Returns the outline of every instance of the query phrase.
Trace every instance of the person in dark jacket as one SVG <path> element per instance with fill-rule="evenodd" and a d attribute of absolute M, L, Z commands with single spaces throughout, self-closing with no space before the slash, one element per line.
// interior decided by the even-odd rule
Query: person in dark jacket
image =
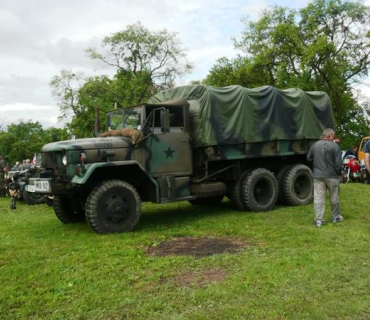
<path fill-rule="evenodd" d="M 338 144 L 334 143 L 334 133 L 333 129 L 326 129 L 323 133 L 321 139 L 313 144 L 307 156 L 308 161 L 313 161 L 314 196 L 315 225 L 319 227 L 323 225 L 325 221 L 325 202 L 326 192 L 328 189 L 330 196 L 330 200 L 332 219 L 333 223 L 344 221 L 340 211 L 339 191 L 339 187 L 342 168 L 342 162 L 341 151 Z"/>
<path fill-rule="evenodd" d="M 344 153 L 343 159 L 349 155 L 352 155 L 356 157 L 357 160 L 358 158 L 358 156 L 357 147 L 355 146 L 351 147 L 350 149 L 346 150 L 345 155 Z"/>

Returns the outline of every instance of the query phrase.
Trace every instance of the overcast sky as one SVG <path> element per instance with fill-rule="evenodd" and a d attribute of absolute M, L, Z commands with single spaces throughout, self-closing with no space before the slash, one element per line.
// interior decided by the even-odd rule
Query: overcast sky
<path fill-rule="evenodd" d="M 246 16 L 256 20 L 262 10 L 277 4 L 294 8 L 304 7 L 309 1 L 304 0 L 288 0 L 282 1 L 254 0 L 108 0 L 0 0 L 0 125 L 25 120 L 39 121 L 45 126 L 58 126 L 59 109 L 49 87 L 50 79 L 64 69 L 80 72 L 90 76 L 108 72 L 99 68 L 85 55 L 85 49 L 89 47 L 99 48 L 102 38 L 113 33 L 124 30 L 126 26 L 139 21 L 151 31 L 158 31 L 165 28 L 170 32 L 176 32 L 188 54 L 188 59 L 195 66 L 192 74 L 178 81 L 178 84 L 186 84 L 191 80 L 201 80 L 205 77 L 217 58 L 224 56 L 233 57 L 237 54 L 233 46 L 232 37 L 239 38 L 244 26 L 240 19 Z"/>

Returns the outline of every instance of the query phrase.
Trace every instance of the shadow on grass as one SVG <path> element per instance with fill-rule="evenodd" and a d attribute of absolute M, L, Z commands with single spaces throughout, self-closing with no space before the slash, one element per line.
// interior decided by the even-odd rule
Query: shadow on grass
<path fill-rule="evenodd" d="M 142 214 L 139 222 L 133 232 L 152 231 L 165 228 L 174 228 L 191 226 L 195 222 L 206 218 L 223 217 L 223 216 L 243 214 L 243 212 L 240 212 L 233 209 L 230 202 L 226 200 L 221 203 L 220 205 L 196 206 L 191 205 L 186 202 L 177 202 L 166 204 L 158 204 L 144 203 L 142 209 Z M 33 228 L 39 230 L 39 232 L 45 231 L 46 224 L 49 235 L 55 234 L 60 236 L 60 233 L 71 235 L 80 233 L 91 234 L 92 232 L 86 221 L 77 223 L 67 224 L 62 223 L 50 212 L 53 217 L 44 222 L 42 225 L 34 225 Z"/>
<path fill-rule="evenodd" d="M 194 206 L 182 202 L 163 205 L 150 205 L 143 208 L 141 218 L 137 227 L 136 226 L 136 231 L 151 229 L 161 226 L 164 227 L 178 226 L 180 224 L 189 224 L 189 225 L 195 221 L 208 217 L 226 216 L 230 214 L 238 214 L 238 211 L 233 210 L 229 201 L 225 201 L 218 205 L 200 206 Z"/>

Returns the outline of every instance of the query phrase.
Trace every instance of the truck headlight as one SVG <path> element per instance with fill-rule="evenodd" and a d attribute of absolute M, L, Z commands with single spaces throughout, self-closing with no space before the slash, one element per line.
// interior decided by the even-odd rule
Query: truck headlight
<path fill-rule="evenodd" d="M 65 165 L 66 167 L 67 163 L 67 157 L 65 154 L 62 158 L 62 162 L 64 166 Z"/>

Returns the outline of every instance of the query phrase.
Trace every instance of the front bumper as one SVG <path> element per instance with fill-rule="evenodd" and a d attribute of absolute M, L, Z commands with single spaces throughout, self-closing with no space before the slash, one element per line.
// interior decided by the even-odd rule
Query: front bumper
<path fill-rule="evenodd" d="M 65 183 L 55 182 L 53 178 L 29 178 L 27 183 L 25 187 L 26 191 L 34 193 L 39 193 L 47 195 L 61 194 L 65 193 L 66 189 L 66 185 Z"/>

